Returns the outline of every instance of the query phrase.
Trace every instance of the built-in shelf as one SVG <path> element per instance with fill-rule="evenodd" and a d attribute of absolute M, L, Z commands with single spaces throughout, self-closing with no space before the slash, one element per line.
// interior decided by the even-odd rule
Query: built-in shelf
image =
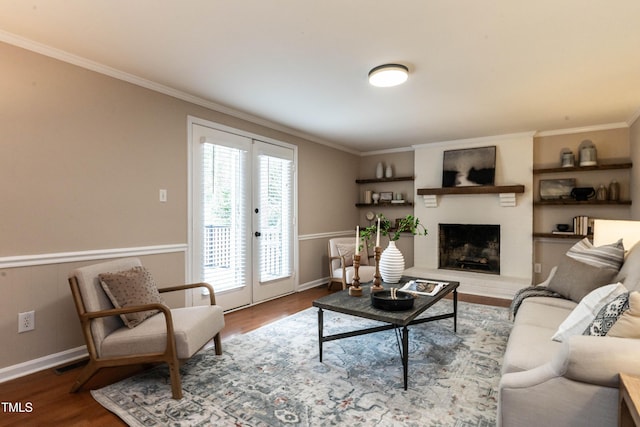
<path fill-rule="evenodd" d="M 411 176 L 406 176 L 402 177 L 381 178 L 365 179 L 356 179 L 356 183 L 359 184 L 382 183 L 392 182 L 409 181 L 413 181 L 415 177 Z"/>
<path fill-rule="evenodd" d="M 376 207 L 380 208 L 385 207 L 402 207 L 413 206 L 413 202 L 396 203 L 382 202 L 377 203 L 379 204 L 369 203 L 371 204 L 365 203 L 356 203 L 356 207 Z"/>
<path fill-rule="evenodd" d="M 540 168 L 533 168 L 533 174 L 559 173 L 572 172 L 584 172 L 589 171 L 608 170 L 625 169 L 629 169 L 633 167 L 632 162 L 621 162 L 619 163 L 606 163 L 593 166 L 588 166 L 562 167 Z"/>
<path fill-rule="evenodd" d="M 534 201 L 534 206 L 558 206 L 575 205 L 588 206 L 609 205 L 607 206 L 616 205 L 620 205 L 627 206 L 632 204 L 632 200 L 619 200 L 615 201 L 609 200 L 597 200 L 577 201 L 573 199 L 555 199 L 551 200 L 542 200 Z"/>
<path fill-rule="evenodd" d="M 534 238 L 543 238 L 566 239 L 580 239 L 580 240 L 586 237 L 592 238 L 594 236 L 590 235 L 568 234 L 541 233 L 537 232 L 532 234 Z"/>
<path fill-rule="evenodd" d="M 417 190 L 417 195 L 462 195 L 485 194 L 508 193 L 524 193 L 524 185 L 507 185 L 503 186 L 471 186 L 455 187 L 433 188 L 422 188 Z"/>

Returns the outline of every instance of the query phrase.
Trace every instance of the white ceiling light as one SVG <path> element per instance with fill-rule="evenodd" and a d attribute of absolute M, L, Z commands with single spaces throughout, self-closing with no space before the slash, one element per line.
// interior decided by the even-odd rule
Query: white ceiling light
<path fill-rule="evenodd" d="M 408 78 L 408 69 L 406 66 L 399 64 L 385 64 L 373 68 L 369 73 L 369 83 L 374 86 L 381 87 L 391 87 L 399 85 L 405 82 Z"/>

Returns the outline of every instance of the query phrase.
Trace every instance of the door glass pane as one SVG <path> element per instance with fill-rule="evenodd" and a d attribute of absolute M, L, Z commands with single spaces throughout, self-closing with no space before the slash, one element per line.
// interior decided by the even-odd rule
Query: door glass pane
<path fill-rule="evenodd" d="M 259 228 L 261 235 L 258 240 L 259 248 L 258 254 L 259 258 L 259 282 L 265 282 L 291 276 L 292 272 L 292 229 L 293 225 L 292 186 L 292 167 L 293 161 L 263 154 L 258 156 L 260 188 L 259 201 L 260 210 L 259 223 Z"/>
<path fill-rule="evenodd" d="M 247 285 L 246 268 L 247 253 L 246 236 L 249 231 L 246 217 L 247 207 L 247 168 L 248 154 L 245 150 L 209 143 L 203 143 L 203 169 L 202 184 L 203 226 L 202 277 L 205 282 L 213 283 L 216 290 L 230 289 Z"/>

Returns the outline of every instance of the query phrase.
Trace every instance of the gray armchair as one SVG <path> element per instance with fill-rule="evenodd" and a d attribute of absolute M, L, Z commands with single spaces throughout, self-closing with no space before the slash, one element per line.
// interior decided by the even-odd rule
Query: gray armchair
<path fill-rule="evenodd" d="M 69 281 L 73 297 L 80 321 L 90 360 L 73 385 L 71 391 L 76 392 L 101 368 L 145 363 L 164 362 L 169 365 L 172 394 L 174 399 L 182 399 L 182 390 L 179 372 L 179 361 L 190 358 L 213 338 L 217 355 L 222 354 L 220 332 L 224 326 L 224 317 L 222 307 L 215 304 L 215 298 L 212 286 L 205 283 L 190 284 L 158 289 L 158 294 L 200 287 L 208 287 L 210 294 L 210 305 L 171 309 L 161 302 L 134 305 L 120 304 L 118 309 L 112 301 L 113 296 L 112 292 L 107 293 L 101 283 L 100 274 L 133 271 L 142 266 L 138 258 L 128 258 L 93 265 L 76 269 L 69 274 Z M 145 313 L 148 317 L 138 321 L 136 325 L 128 327 L 120 316 L 140 315 Z M 124 292 L 131 292 L 127 287 Z"/>

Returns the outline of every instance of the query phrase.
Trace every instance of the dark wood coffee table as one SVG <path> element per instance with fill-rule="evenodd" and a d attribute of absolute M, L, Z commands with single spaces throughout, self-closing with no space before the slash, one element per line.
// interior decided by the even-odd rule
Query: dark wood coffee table
<path fill-rule="evenodd" d="M 408 345 L 409 341 L 408 326 L 450 318 L 454 318 L 454 332 L 457 332 L 457 290 L 460 282 L 432 279 L 424 279 L 448 283 L 444 289 L 434 296 L 418 296 L 415 300 L 413 309 L 403 311 L 387 311 L 375 308 L 371 303 L 370 285 L 363 285 L 363 296 L 359 297 L 350 296 L 347 290 L 340 291 L 315 300 L 312 305 L 318 308 L 319 359 L 322 363 L 323 351 L 323 343 L 335 340 L 367 334 L 393 329 L 402 330 L 401 347 L 399 347 L 403 367 L 404 389 L 407 390 L 408 380 Z M 388 323 L 384 325 L 332 335 L 324 336 L 323 310 L 327 310 Z M 453 312 L 429 317 L 416 318 L 437 302 L 453 292 Z M 400 287 L 409 280 L 419 278 L 403 276 L 398 284 L 389 284 L 383 283 L 383 288 Z"/>

